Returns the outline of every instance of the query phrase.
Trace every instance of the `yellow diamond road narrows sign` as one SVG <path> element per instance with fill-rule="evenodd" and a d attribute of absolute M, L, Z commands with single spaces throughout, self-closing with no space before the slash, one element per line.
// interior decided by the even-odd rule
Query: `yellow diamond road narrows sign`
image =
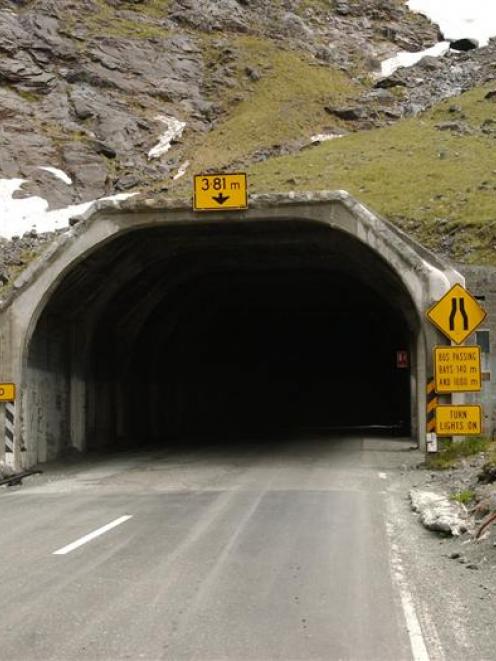
<path fill-rule="evenodd" d="M 436 434 L 439 436 L 479 436 L 482 432 L 482 408 L 478 405 L 459 405 L 443 406 L 445 405 L 436 407 Z"/>
<path fill-rule="evenodd" d="M 234 210 L 246 209 L 248 205 L 247 186 L 247 177 L 245 173 L 221 173 L 219 174 L 195 175 L 194 180 L 194 198 L 193 209 L 196 211 L 211 211 Z"/>
<path fill-rule="evenodd" d="M 479 392 L 481 389 L 481 352 L 479 346 L 448 347 L 434 347 L 435 390 L 439 394 L 444 394 L 458 392 Z"/>
<path fill-rule="evenodd" d="M 456 284 L 434 305 L 427 312 L 427 317 L 444 335 L 457 344 L 463 343 L 479 326 L 486 317 L 486 312 L 472 295 L 461 284 Z"/>

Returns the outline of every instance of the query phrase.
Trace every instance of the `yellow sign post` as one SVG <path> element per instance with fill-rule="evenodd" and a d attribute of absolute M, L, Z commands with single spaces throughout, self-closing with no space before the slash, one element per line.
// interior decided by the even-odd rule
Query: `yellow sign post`
<path fill-rule="evenodd" d="M 436 412 L 436 434 L 439 436 L 454 436 L 458 435 L 465 436 L 478 436 L 482 434 L 482 407 L 478 405 L 442 405 L 437 407 Z"/>
<path fill-rule="evenodd" d="M 248 208 L 247 181 L 247 177 L 245 173 L 223 173 L 219 174 L 195 175 L 194 180 L 194 200 L 193 207 L 194 211 L 208 211 L 239 210 Z"/>
<path fill-rule="evenodd" d="M 462 344 L 476 329 L 486 317 L 486 311 L 482 308 L 478 302 L 467 290 L 459 284 L 456 284 L 433 306 L 427 312 L 427 317 L 442 333 L 456 344 Z"/>
<path fill-rule="evenodd" d="M 479 392 L 481 389 L 481 352 L 479 346 L 466 346 L 462 347 L 434 347 L 435 390 L 439 394 L 443 394 L 459 392 Z"/>
<path fill-rule="evenodd" d="M 15 384 L 11 383 L 0 383 L 0 402 L 11 402 L 15 401 L 16 395 L 16 388 Z"/>

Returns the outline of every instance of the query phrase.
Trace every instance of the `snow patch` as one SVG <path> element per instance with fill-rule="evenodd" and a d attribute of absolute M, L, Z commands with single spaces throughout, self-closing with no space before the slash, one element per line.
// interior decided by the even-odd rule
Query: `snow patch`
<path fill-rule="evenodd" d="M 491 38 L 496 36 L 496 3 L 492 0 L 431 0 L 407 0 L 406 4 L 411 11 L 423 14 L 440 28 L 445 40 L 428 49 L 417 53 L 401 52 L 381 63 L 381 77 L 389 77 L 399 68 L 413 66 L 426 56 L 441 57 L 450 50 L 450 42 L 464 38 L 475 40 L 481 47 L 486 46 Z"/>
<path fill-rule="evenodd" d="M 19 190 L 26 180 L 22 179 L 0 179 L 0 237 L 10 239 L 14 236 L 19 236 L 29 231 L 34 230 L 39 233 L 55 231 L 69 226 L 69 219 L 74 216 L 82 214 L 91 207 L 94 201 L 87 202 L 59 209 L 49 210 L 48 201 L 38 196 L 34 196 L 18 199 L 13 198 L 14 193 Z M 100 198 L 102 200 L 124 200 L 138 193 L 121 193 L 116 195 Z"/>
<path fill-rule="evenodd" d="M 174 181 L 179 179 L 183 177 L 190 165 L 190 161 L 187 160 L 180 166 L 177 172 L 174 176 L 173 179 Z"/>
<path fill-rule="evenodd" d="M 40 166 L 39 169 L 46 171 L 54 175 L 54 176 L 68 185 L 72 185 L 73 181 L 63 170 L 54 167 L 48 166 Z"/>
<path fill-rule="evenodd" d="M 159 157 L 168 152 L 171 146 L 171 142 L 176 139 L 180 138 L 184 130 L 186 123 L 179 120 L 172 116 L 159 115 L 154 119 L 166 125 L 167 128 L 160 138 L 159 143 L 149 151 L 148 156 L 149 160 Z"/>
<path fill-rule="evenodd" d="M 452 41 L 464 38 L 477 40 L 480 46 L 486 46 L 491 38 L 496 36 L 496 3 L 492 0 L 408 0 L 407 4 L 410 10 L 424 15 L 439 26 L 446 40 Z"/>
<path fill-rule="evenodd" d="M 450 49 L 450 43 L 446 41 L 439 43 L 432 47 L 419 52 L 412 53 L 406 51 L 402 51 L 398 53 L 393 57 L 386 60 L 381 63 L 381 77 L 389 77 L 397 70 L 401 68 L 414 66 L 416 64 L 426 56 L 437 57 L 445 55 Z"/>
<path fill-rule="evenodd" d="M 448 533 L 457 536 L 467 531 L 468 528 L 465 516 L 465 510 L 458 504 L 450 500 L 445 496 L 428 491 L 410 490 L 410 497 L 413 510 L 419 513 L 420 521 L 427 529 L 438 532 Z"/>
<path fill-rule="evenodd" d="M 311 137 L 310 139 L 312 144 L 315 143 L 320 143 L 344 137 L 344 134 L 329 133 L 329 134 L 324 133 L 322 134 L 317 134 Z"/>

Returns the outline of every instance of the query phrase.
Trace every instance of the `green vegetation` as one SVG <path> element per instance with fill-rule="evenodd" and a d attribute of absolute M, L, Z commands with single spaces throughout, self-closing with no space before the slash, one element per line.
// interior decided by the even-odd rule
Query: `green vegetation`
<path fill-rule="evenodd" d="M 458 461 L 462 458 L 472 456 L 481 452 L 489 451 L 491 445 L 490 441 L 484 437 L 470 437 L 460 441 L 454 441 L 450 440 L 445 442 L 445 447 L 437 454 L 428 456 L 426 462 L 427 468 L 435 470 L 446 470 L 456 467 Z"/>
<path fill-rule="evenodd" d="M 464 505 L 468 504 L 474 500 L 476 493 L 472 490 L 466 489 L 461 491 L 454 493 L 450 495 L 450 499 Z"/>
<path fill-rule="evenodd" d="M 33 92 L 26 90 L 19 89 L 12 85 L 9 85 L 9 88 L 14 90 L 21 98 L 28 102 L 32 103 L 40 101 L 41 96 Z"/>
<path fill-rule="evenodd" d="M 84 142 L 88 140 L 88 137 L 84 131 L 75 130 L 69 131 L 65 130 L 61 125 L 52 121 L 47 121 L 45 120 L 40 122 L 37 127 L 39 132 L 50 138 L 54 145 L 58 146 L 70 142 Z"/>
<path fill-rule="evenodd" d="M 142 15 L 146 15 L 158 19 L 163 17 L 167 14 L 171 1 L 172 0 L 147 0 L 146 2 L 130 5 L 128 9 Z"/>
<path fill-rule="evenodd" d="M 442 103 L 435 109 L 417 118 L 402 121 L 388 128 L 356 133 L 294 156 L 271 160 L 253 167 L 251 174 L 252 187 L 256 190 L 320 189 L 345 189 L 435 250 L 443 250 L 443 241 L 449 243 L 452 253 L 463 262 L 494 263 L 496 243 L 494 228 L 496 224 L 496 136 L 481 132 L 482 123 L 494 115 L 494 103 L 483 99 L 488 88 L 479 88 L 457 99 Z M 472 127 L 473 133 L 461 135 L 450 131 L 440 131 L 435 125 L 453 118 L 447 109 L 455 103 L 461 107 L 465 123 Z M 297 177 L 297 187 L 287 180 Z"/>
<path fill-rule="evenodd" d="M 354 132 L 355 126 L 326 113 L 325 106 L 357 106 L 357 100 L 372 82 L 365 78 L 365 68 L 356 62 L 358 80 L 313 58 L 310 54 L 263 36 L 263 26 L 256 25 L 260 36 L 190 31 L 202 48 L 204 60 L 204 82 L 202 93 L 214 103 L 213 117 L 219 117 L 211 131 L 206 134 L 189 127 L 175 154 L 191 162 L 190 172 L 198 172 L 219 169 L 247 169 L 250 176 L 250 192 L 282 192 L 292 190 L 346 190 L 428 247 L 464 263 L 496 264 L 496 102 L 484 98 L 493 83 L 444 102 L 417 117 L 399 121 L 387 127 Z M 127 4 L 125 13 L 103 0 L 94 0 L 95 11 L 81 11 L 77 17 L 86 27 L 88 38 L 107 36 L 137 40 L 159 38 L 171 34 L 162 24 L 170 8 L 170 0 L 151 0 Z M 314 134 L 344 128 L 351 132 L 346 137 L 298 151 Z M 299 0 L 294 10 L 305 16 L 328 11 L 333 4 L 329 0 Z M 157 187 L 169 186 L 171 195 L 190 194 L 189 177 L 171 185 L 170 179 L 157 183 Z M 67 139 L 85 141 L 85 134 L 65 136 L 56 128 L 44 125 L 41 130 L 59 143 Z M 65 30 L 69 35 L 75 25 L 75 13 L 68 9 Z M 439 130 L 438 124 L 453 122 L 452 130 Z M 406 93 L 403 87 L 390 90 L 399 97 Z M 24 99 L 35 102 L 36 96 L 26 91 Z M 247 75 L 247 68 L 258 71 L 261 77 Z M 405 20 L 423 20 L 416 14 L 410 14 Z M 282 0 L 278 0 L 272 5 L 283 7 Z M 83 39 L 80 48 L 84 51 L 86 43 Z M 289 155 L 277 157 L 281 150 Z"/>
<path fill-rule="evenodd" d="M 93 23 L 97 33 L 112 37 L 123 37 L 135 39 L 144 39 L 165 37 L 169 35 L 170 31 L 159 26 L 152 25 L 145 23 L 139 23 L 131 20 L 120 18 L 112 18 L 111 22 L 102 21 L 98 26 Z"/>
<path fill-rule="evenodd" d="M 6 284 L 0 284 L 0 298 L 5 298 L 11 290 L 16 279 L 26 268 L 31 263 L 39 256 L 50 242 L 50 239 L 45 242 L 41 242 L 35 249 L 23 250 L 15 264 L 7 264 L 6 268 L 9 279 Z"/>
<path fill-rule="evenodd" d="M 346 190 L 435 251 L 448 252 L 455 258 L 465 263 L 496 264 L 496 120 L 492 126 L 496 104 L 484 98 L 493 85 L 475 89 L 459 97 L 447 100 L 418 117 L 400 121 L 390 127 L 357 132 L 287 156 L 269 158 L 249 166 L 251 192 L 282 192 L 290 190 Z M 260 61 L 269 61 L 271 66 L 244 101 L 198 145 L 193 162 L 195 171 L 236 166 L 255 152 L 317 133 L 324 128 L 343 126 L 323 112 L 324 101 L 338 103 L 356 94 L 360 87 L 343 75 L 305 60 L 294 53 L 267 53 L 275 46 L 253 40 L 253 59 L 258 54 Z M 468 131 L 441 130 L 435 126 L 448 121 L 462 123 Z"/>
<path fill-rule="evenodd" d="M 238 49 L 237 66 L 238 85 L 245 98 L 234 107 L 227 118 L 216 126 L 215 130 L 203 137 L 194 149 L 194 167 L 201 170 L 227 166 L 238 161 L 245 161 L 257 151 L 290 143 L 317 133 L 329 124 L 329 116 L 324 109 L 325 104 L 343 102 L 347 97 L 356 95 L 361 88 L 343 73 L 317 63 L 307 55 L 282 49 L 272 42 L 252 37 L 238 37 L 232 39 L 232 46 Z M 261 79 L 256 82 L 250 81 L 244 71 L 246 65 L 261 72 Z"/>
<path fill-rule="evenodd" d="M 150 0 L 146 3 L 129 5 L 128 10 L 136 14 L 136 20 L 124 18 L 116 14 L 115 8 L 106 3 L 105 0 L 95 0 L 99 10 L 95 12 L 82 14 L 81 18 L 89 32 L 89 36 L 107 36 L 119 38 L 144 39 L 164 37 L 170 34 L 169 30 L 157 24 L 157 20 L 166 16 L 170 0 Z M 70 32 L 71 22 L 69 18 L 68 28 Z"/>
<path fill-rule="evenodd" d="M 317 10 L 328 11 L 333 8 L 334 2 L 329 2 L 329 0 L 301 0 L 296 8 L 299 13 L 303 13 L 309 9 Z"/>

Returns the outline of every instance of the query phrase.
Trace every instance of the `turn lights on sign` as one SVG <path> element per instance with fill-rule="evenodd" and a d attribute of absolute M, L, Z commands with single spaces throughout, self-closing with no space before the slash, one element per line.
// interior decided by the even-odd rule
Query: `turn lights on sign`
<path fill-rule="evenodd" d="M 246 209 L 248 205 L 247 188 L 247 177 L 245 173 L 221 173 L 219 174 L 195 175 L 194 180 L 194 200 L 193 209 L 196 211 L 211 211 L 234 210 Z"/>
<path fill-rule="evenodd" d="M 439 436 L 478 436 L 482 434 L 482 408 L 478 405 L 451 405 L 445 406 L 443 405 L 436 408 L 436 434 Z"/>

